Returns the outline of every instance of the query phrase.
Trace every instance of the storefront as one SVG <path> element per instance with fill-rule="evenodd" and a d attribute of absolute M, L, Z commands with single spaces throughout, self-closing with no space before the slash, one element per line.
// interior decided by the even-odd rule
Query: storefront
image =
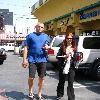
<path fill-rule="evenodd" d="M 90 0 L 85 1 L 77 0 L 77 2 L 72 0 L 69 1 L 69 4 L 67 1 L 63 0 L 58 0 L 56 3 L 56 0 L 52 1 L 54 0 L 45 0 L 48 2 L 41 6 L 39 6 L 41 7 L 37 9 L 33 12 L 31 13 L 34 14 L 39 20 L 39 21 L 43 22 L 45 25 L 45 32 L 50 35 L 67 34 L 69 32 L 75 32 L 75 34 L 79 35 L 83 33 L 81 32 L 88 31 L 94 31 L 92 30 L 96 31 L 100 30 L 100 1 L 98 0 L 94 0 L 90 1 Z"/>
<path fill-rule="evenodd" d="M 99 6 L 100 3 L 94 6 L 92 5 L 93 6 L 89 6 L 91 7 L 85 10 L 85 9 L 84 7 L 83 11 L 80 11 L 79 16 L 79 27 L 80 33 L 84 32 L 88 33 L 89 31 L 91 33 L 92 30 L 93 34 L 99 34 L 100 26 L 100 4 Z"/>
<path fill-rule="evenodd" d="M 16 43 L 16 44 L 18 47 L 21 43 L 22 45 L 22 42 L 26 39 L 26 35 L 21 34 L 17 34 L 15 35 L 11 33 L 12 34 L 6 34 L 2 33 L 4 34 L 0 34 L 0 44 L 14 43 Z"/>
<path fill-rule="evenodd" d="M 66 14 L 62 16 L 61 16 L 50 21 L 46 23 L 45 24 L 45 29 L 47 32 L 50 31 L 52 32 L 47 34 L 53 35 L 64 34 L 65 34 L 69 32 L 75 32 L 74 22 L 75 24 L 75 22 L 73 17 L 75 16 L 72 17 L 73 14 Z"/>

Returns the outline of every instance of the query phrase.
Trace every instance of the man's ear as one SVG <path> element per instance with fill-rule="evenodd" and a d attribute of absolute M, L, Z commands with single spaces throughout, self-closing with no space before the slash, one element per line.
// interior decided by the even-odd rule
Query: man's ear
<path fill-rule="evenodd" d="M 37 26 L 36 24 L 35 29 Z"/>

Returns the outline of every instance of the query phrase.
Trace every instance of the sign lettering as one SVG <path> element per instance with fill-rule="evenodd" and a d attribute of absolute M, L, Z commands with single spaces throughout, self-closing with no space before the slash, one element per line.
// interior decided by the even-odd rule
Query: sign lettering
<path fill-rule="evenodd" d="M 89 13 L 83 14 L 80 15 L 80 20 L 89 18 L 93 17 L 98 16 L 100 15 L 100 10 L 95 10 L 97 11 L 93 11 Z"/>

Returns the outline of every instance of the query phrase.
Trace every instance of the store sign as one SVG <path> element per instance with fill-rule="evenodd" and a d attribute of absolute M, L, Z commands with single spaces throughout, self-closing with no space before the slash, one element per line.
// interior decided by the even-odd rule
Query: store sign
<path fill-rule="evenodd" d="M 100 15 L 100 10 L 96 10 L 88 13 L 82 14 L 80 16 L 80 20 L 89 18 L 93 17 L 98 16 Z"/>
<path fill-rule="evenodd" d="M 79 35 L 83 36 L 91 36 L 89 35 L 94 36 L 100 36 L 100 30 L 90 30 L 82 32 L 83 33 Z"/>

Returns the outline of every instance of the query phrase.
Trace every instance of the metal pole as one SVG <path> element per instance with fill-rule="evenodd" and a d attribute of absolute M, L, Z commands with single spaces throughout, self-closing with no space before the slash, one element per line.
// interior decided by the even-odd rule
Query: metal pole
<path fill-rule="evenodd" d="M 14 31 L 15 39 L 14 44 L 16 47 L 16 26 L 14 26 Z"/>
<path fill-rule="evenodd" d="M 28 33 L 28 26 L 27 28 L 27 35 Z"/>

